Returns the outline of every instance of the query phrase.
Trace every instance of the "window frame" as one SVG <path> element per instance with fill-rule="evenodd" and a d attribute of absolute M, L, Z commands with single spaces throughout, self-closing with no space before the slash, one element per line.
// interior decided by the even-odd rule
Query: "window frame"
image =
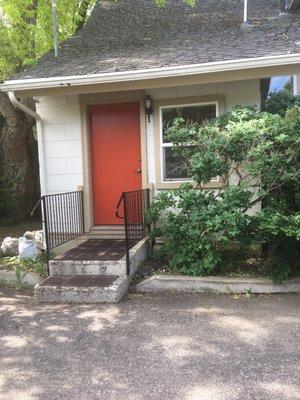
<path fill-rule="evenodd" d="M 191 183 L 195 182 L 191 179 L 184 179 L 186 178 L 178 179 L 165 179 L 165 172 L 166 168 L 165 163 L 165 155 L 164 148 L 171 148 L 175 145 L 172 143 L 163 143 L 163 109 L 178 108 L 186 108 L 191 107 L 211 105 L 215 105 L 216 115 L 217 118 L 220 114 L 220 103 L 217 99 L 213 101 L 196 101 L 198 102 L 171 104 L 161 105 L 158 107 L 159 117 L 159 133 L 160 163 L 160 184 L 173 184 L 180 185 L 184 183 Z M 211 182 L 212 183 L 220 184 L 220 177 L 215 178 L 217 179 L 212 179 Z"/>

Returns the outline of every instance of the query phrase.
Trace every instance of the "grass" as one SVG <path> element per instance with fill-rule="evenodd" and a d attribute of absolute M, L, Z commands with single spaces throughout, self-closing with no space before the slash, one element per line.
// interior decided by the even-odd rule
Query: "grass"
<path fill-rule="evenodd" d="M 0 269 L 10 269 L 14 271 L 18 274 L 20 271 L 29 272 L 34 272 L 43 277 L 47 277 L 47 262 L 45 253 L 40 253 L 36 258 L 32 259 L 22 259 L 18 256 L 10 257 L 0 257 Z"/>

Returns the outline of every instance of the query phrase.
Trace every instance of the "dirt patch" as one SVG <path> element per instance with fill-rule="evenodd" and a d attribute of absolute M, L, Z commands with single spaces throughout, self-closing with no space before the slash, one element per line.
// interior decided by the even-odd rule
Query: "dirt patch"
<path fill-rule="evenodd" d="M 147 260 L 140 266 L 135 275 L 132 282 L 134 285 L 145 279 L 150 277 L 155 274 L 172 274 L 172 275 L 176 274 L 168 265 L 168 264 L 164 262 L 151 259 Z"/>
<path fill-rule="evenodd" d="M 27 231 L 41 230 L 42 228 L 42 224 L 40 220 L 38 219 L 29 219 L 31 220 L 26 220 L 19 223 L 9 223 L 0 220 L 0 242 L 1 244 L 4 238 L 9 236 L 13 237 L 17 237 L 23 236 L 23 234 Z"/>
<path fill-rule="evenodd" d="M 17 295 L 15 296 L 22 295 L 27 296 L 34 297 L 34 289 L 25 285 L 14 284 L 9 284 L 5 283 L 0 280 L 0 295 Z"/>
<path fill-rule="evenodd" d="M 244 258 L 239 259 L 235 259 L 231 265 L 226 264 L 223 268 L 216 269 L 209 275 L 216 276 L 239 277 L 251 278 L 267 277 L 267 272 L 264 264 L 262 260 L 258 257 L 250 257 L 246 259 Z M 175 271 L 169 266 L 167 261 L 159 261 L 151 259 L 144 262 L 139 269 L 135 275 L 133 283 L 136 284 L 145 279 L 150 277 L 155 274 L 166 275 L 177 275 L 182 276 L 184 275 Z"/>

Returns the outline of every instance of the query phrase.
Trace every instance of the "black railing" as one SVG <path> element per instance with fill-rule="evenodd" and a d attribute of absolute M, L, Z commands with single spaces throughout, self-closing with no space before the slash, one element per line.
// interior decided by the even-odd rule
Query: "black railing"
<path fill-rule="evenodd" d="M 125 234 L 126 259 L 127 271 L 128 276 L 130 272 L 130 265 L 129 250 L 137 243 L 144 238 L 149 234 L 149 226 L 146 222 L 145 217 L 150 204 L 150 193 L 149 189 L 144 189 L 135 191 L 127 192 L 123 192 L 120 198 L 116 208 L 116 216 L 119 218 L 124 220 Z M 123 215 L 120 215 L 120 209 L 123 205 Z"/>
<path fill-rule="evenodd" d="M 82 191 L 72 191 L 74 192 L 69 192 L 42 196 L 32 211 L 32 215 L 37 208 L 41 203 L 44 228 L 46 252 L 47 252 L 47 260 L 49 260 L 50 251 L 54 248 L 84 234 L 83 196 Z"/>

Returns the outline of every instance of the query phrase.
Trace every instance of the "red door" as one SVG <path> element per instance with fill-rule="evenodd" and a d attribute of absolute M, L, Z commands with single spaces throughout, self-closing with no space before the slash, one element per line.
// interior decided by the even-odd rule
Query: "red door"
<path fill-rule="evenodd" d="M 91 145 L 91 152 L 93 197 L 94 225 L 104 225 L 121 224 L 123 221 L 115 217 L 115 208 L 122 192 L 142 189 L 141 172 L 140 174 L 141 162 L 140 125 L 140 108 L 139 103 L 123 103 L 121 104 L 98 105 L 90 107 Z"/>

